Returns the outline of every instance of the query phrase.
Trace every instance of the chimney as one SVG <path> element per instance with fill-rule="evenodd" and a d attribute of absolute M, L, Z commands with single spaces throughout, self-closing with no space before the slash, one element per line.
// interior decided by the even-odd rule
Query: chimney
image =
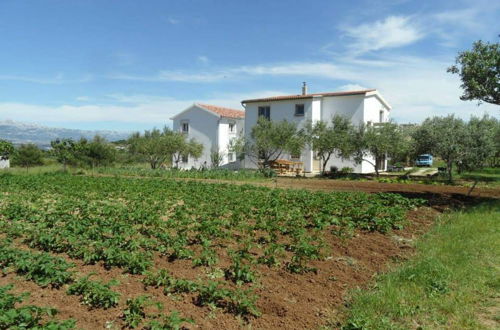
<path fill-rule="evenodd" d="M 308 94 L 308 91 L 306 82 L 303 82 L 302 91 L 302 95 L 304 95 Z"/>

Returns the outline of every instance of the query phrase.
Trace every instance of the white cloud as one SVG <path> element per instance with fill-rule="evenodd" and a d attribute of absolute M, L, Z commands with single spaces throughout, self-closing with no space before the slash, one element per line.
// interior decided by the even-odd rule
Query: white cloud
<path fill-rule="evenodd" d="M 76 98 L 76 101 L 81 102 L 86 102 L 90 101 L 90 98 L 87 96 L 80 96 Z"/>
<path fill-rule="evenodd" d="M 424 36 L 423 32 L 413 19 L 407 16 L 390 16 L 382 20 L 355 26 L 346 26 L 342 28 L 346 37 L 353 39 L 348 48 L 354 53 L 358 54 L 390 48 L 396 48 L 411 44 L 419 40 Z"/>
<path fill-rule="evenodd" d="M 202 63 L 200 64 L 205 64 L 209 63 L 210 60 L 209 59 L 207 56 L 205 56 L 201 55 L 203 56 L 198 56 L 197 58 L 198 62 Z"/>
<path fill-rule="evenodd" d="M 216 97 L 206 97 L 198 99 L 178 99 L 166 96 L 138 94 L 134 95 L 112 94 L 106 96 L 111 100 L 116 100 L 118 104 L 99 104 L 71 105 L 65 104 L 57 106 L 53 106 L 19 103 L 0 103 L 0 118 L 14 118 L 18 121 L 25 122 L 30 122 L 37 118 L 37 123 L 46 124 L 62 123 L 61 127 L 68 123 L 77 123 L 112 122 L 114 126 L 126 125 L 128 127 L 134 126 L 139 127 L 146 125 L 160 127 L 166 125 L 171 127 L 171 117 L 196 102 L 212 104 L 239 109 L 243 109 L 240 102 L 246 98 L 254 98 L 279 94 L 283 94 L 283 91 L 268 91 L 265 90 L 242 94 L 220 94 Z"/>
<path fill-rule="evenodd" d="M 167 22 L 173 25 L 175 25 L 181 22 L 180 21 L 179 19 L 176 19 L 172 17 L 168 17 L 167 20 Z"/>
<path fill-rule="evenodd" d="M 69 79 L 65 78 L 64 74 L 59 73 L 54 76 L 46 78 L 35 77 L 20 75 L 0 75 L 0 80 L 7 81 L 14 81 L 30 83 L 51 85 L 54 84 L 54 85 L 74 83 L 81 83 L 88 82 L 93 80 L 93 76 L 88 74 L 81 77 L 82 78 Z"/>

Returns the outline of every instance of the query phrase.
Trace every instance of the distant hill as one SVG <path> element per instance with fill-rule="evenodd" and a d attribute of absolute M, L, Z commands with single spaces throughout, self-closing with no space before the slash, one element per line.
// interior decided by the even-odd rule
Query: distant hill
<path fill-rule="evenodd" d="M 18 122 L 7 120 L 0 120 L 0 139 L 8 140 L 17 145 L 25 143 L 33 143 L 42 148 L 46 148 L 50 146 L 50 141 L 60 138 L 71 138 L 76 140 L 83 137 L 89 139 L 98 134 L 102 136 L 111 142 L 128 138 L 130 133 L 104 130 L 95 130 L 97 131 L 60 128 L 54 128 L 37 125 Z"/>

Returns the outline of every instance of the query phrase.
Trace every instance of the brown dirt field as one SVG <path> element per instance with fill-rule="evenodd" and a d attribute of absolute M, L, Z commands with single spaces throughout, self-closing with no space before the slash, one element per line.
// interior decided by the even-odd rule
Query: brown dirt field
<path fill-rule="evenodd" d="M 429 206 L 408 212 L 408 222 L 404 229 L 384 234 L 373 232 L 356 231 L 352 237 L 343 238 L 333 235 L 325 235 L 325 243 L 329 252 L 325 260 L 312 262 L 312 266 L 318 268 L 318 273 L 292 274 L 280 268 L 269 268 L 263 265 L 256 266 L 259 281 L 256 292 L 259 297 L 257 304 L 262 313 L 262 317 L 245 320 L 228 313 L 222 309 L 212 310 L 208 307 L 195 306 L 193 294 L 165 296 L 161 288 L 144 288 L 141 281 L 145 276 L 124 274 L 118 267 L 107 270 L 101 265 L 84 265 L 81 261 L 70 260 L 76 264 L 75 269 L 82 275 L 95 272 L 93 279 L 119 280 L 120 284 L 112 289 L 121 293 L 120 305 L 110 309 L 90 309 L 80 303 L 79 297 L 66 295 L 67 286 L 60 289 L 41 288 L 34 283 L 12 274 L 0 277 L 0 285 L 12 283 L 16 286 L 14 292 L 27 292 L 31 294 L 25 303 L 53 307 L 59 310 L 58 319 L 75 318 L 78 328 L 87 329 L 120 328 L 124 326 L 121 316 L 126 304 L 126 299 L 146 294 L 163 304 L 165 315 L 172 310 L 178 310 L 183 316 L 195 320 L 195 325 L 186 324 L 187 329 L 316 329 L 327 323 L 342 307 L 348 291 L 356 287 L 366 287 L 378 273 L 385 271 L 391 266 L 411 256 L 415 239 L 427 231 L 439 214 L 450 207 L 458 207 L 477 201 L 479 198 L 466 198 L 467 187 L 433 186 L 417 184 L 384 184 L 376 182 L 364 182 L 308 179 L 278 178 L 276 183 L 253 183 L 259 185 L 276 186 L 280 188 L 290 188 L 329 191 L 337 190 L 375 192 L 398 192 L 408 196 L 423 197 L 429 200 Z M 155 261 L 155 269 L 166 269 L 174 276 L 193 280 L 206 275 L 210 268 L 204 267 L 193 268 L 190 260 L 178 260 L 171 262 L 158 256 Z M 498 190 L 476 189 L 475 196 L 500 198 Z M 220 259 L 219 267 L 224 267 L 227 260 Z M 222 182 L 218 180 L 202 180 L 209 182 Z"/>
<path fill-rule="evenodd" d="M 214 311 L 207 307 L 199 307 L 194 304 L 194 295 L 190 294 L 170 296 L 164 295 L 162 289 L 149 288 L 145 289 L 140 281 L 145 276 L 124 274 L 117 268 L 107 270 L 100 265 L 84 265 L 80 260 L 70 260 L 76 264 L 75 270 L 82 275 L 94 273 L 93 279 L 119 280 L 120 284 L 111 288 L 122 294 L 119 306 L 107 310 L 101 309 L 90 309 L 80 303 L 79 297 L 66 294 L 67 285 L 61 289 L 41 288 L 34 283 L 12 274 L 0 277 L 0 285 L 12 283 L 16 286 L 14 292 L 30 292 L 30 296 L 25 303 L 53 307 L 59 310 L 58 319 L 73 318 L 77 320 L 77 327 L 84 329 L 101 329 L 111 326 L 118 328 L 124 327 L 121 318 L 126 299 L 146 294 L 163 303 L 165 313 L 176 309 L 185 317 L 195 319 L 196 325 L 185 325 L 190 329 L 232 329 L 243 328 L 266 329 L 314 329 L 325 324 L 342 304 L 348 291 L 355 287 L 366 285 L 376 274 L 386 270 L 389 264 L 408 258 L 411 254 L 413 240 L 426 231 L 439 211 L 430 207 L 423 207 L 408 213 L 408 223 L 405 229 L 385 234 L 357 231 L 352 237 L 343 239 L 333 235 L 326 236 L 326 243 L 330 252 L 325 260 L 312 262 L 312 266 L 317 267 L 318 272 L 299 275 L 290 273 L 278 268 L 269 268 L 263 265 L 257 266 L 260 283 L 256 292 L 260 297 L 257 304 L 262 313 L 262 317 L 245 320 L 219 309 Z M 178 260 L 171 263 L 164 258 L 157 257 L 155 261 L 156 269 L 166 269 L 174 276 L 193 280 L 204 275 L 208 268 L 193 268 L 190 260 Z M 218 267 L 224 267 L 228 260 L 222 260 Z M 63 253 L 58 255 L 70 261 Z"/>

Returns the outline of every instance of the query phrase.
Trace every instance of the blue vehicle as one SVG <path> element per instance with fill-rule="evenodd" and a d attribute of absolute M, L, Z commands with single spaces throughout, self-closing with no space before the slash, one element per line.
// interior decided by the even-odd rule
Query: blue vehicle
<path fill-rule="evenodd" d="M 417 166 L 424 166 L 431 167 L 433 163 L 433 156 L 429 154 L 422 154 L 417 157 L 415 164 Z"/>

